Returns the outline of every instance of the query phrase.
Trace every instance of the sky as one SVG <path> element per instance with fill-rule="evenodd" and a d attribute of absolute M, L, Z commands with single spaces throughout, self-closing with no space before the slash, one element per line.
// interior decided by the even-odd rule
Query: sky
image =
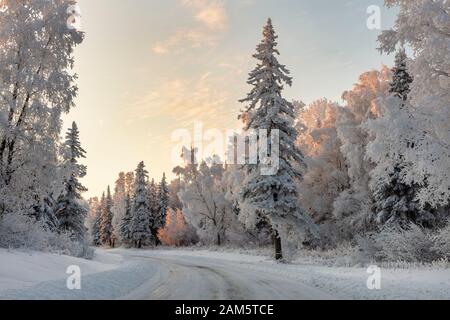
<path fill-rule="evenodd" d="M 78 75 L 79 92 L 75 108 L 65 118 L 65 126 L 76 120 L 80 130 L 82 143 L 87 152 L 88 175 L 83 182 L 88 188 L 87 197 L 99 196 L 109 185 L 113 186 L 119 171 L 133 171 L 140 161 L 145 161 L 150 177 L 160 181 L 163 171 L 171 178 L 171 171 L 177 164 L 180 141 L 173 141 L 172 135 L 184 129 L 194 133 L 194 126 L 223 132 L 242 127 L 237 118 L 242 105 L 237 101 L 245 97 L 250 88 L 246 83 L 249 73 L 257 62 L 251 57 L 261 39 L 262 27 L 270 16 L 279 37 L 280 62 L 288 67 L 294 79 L 293 86 L 284 90 L 285 98 L 309 103 L 323 97 L 340 102 L 343 91 L 351 89 L 362 72 L 380 68 L 381 64 L 393 65 L 393 58 L 378 54 L 376 39 L 381 30 L 370 30 L 367 26 L 367 8 L 373 4 L 381 7 L 381 29 L 391 28 L 396 12 L 382 8 L 383 0 L 112 0 L 80 0 L 82 30 L 86 33 L 85 41 L 75 51 L 75 71 Z"/>

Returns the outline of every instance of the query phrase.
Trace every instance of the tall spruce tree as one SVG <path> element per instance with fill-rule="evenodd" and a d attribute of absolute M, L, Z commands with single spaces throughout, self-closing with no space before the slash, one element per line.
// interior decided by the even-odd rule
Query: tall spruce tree
<path fill-rule="evenodd" d="M 129 193 L 126 194 L 125 203 L 125 213 L 119 227 L 119 233 L 120 239 L 123 245 L 129 246 L 132 244 L 131 227 L 132 218 L 131 205 L 131 201 Z"/>
<path fill-rule="evenodd" d="M 104 208 L 105 202 L 105 194 L 103 193 L 100 201 L 99 204 L 96 209 L 95 213 L 95 217 L 91 232 L 92 242 L 93 246 L 101 246 L 101 233 L 102 211 L 103 206 Z"/>
<path fill-rule="evenodd" d="M 164 228 L 166 221 L 167 213 L 169 206 L 169 190 L 165 173 L 163 173 L 163 176 L 161 181 L 158 187 L 158 197 L 159 201 L 158 208 L 158 215 L 154 225 L 158 230 Z"/>
<path fill-rule="evenodd" d="M 250 164 L 245 165 L 246 176 L 242 186 L 241 196 L 242 200 L 241 213 L 241 219 L 247 226 L 254 227 L 263 221 L 271 225 L 275 251 L 275 258 L 278 260 L 283 258 L 282 247 L 282 237 L 292 233 L 292 229 L 303 228 L 307 217 L 300 209 L 298 203 L 298 191 L 294 180 L 301 178 L 301 172 L 294 167 L 293 163 L 304 166 L 304 160 L 301 152 L 296 146 L 297 133 L 294 127 L 294 105 L 282 97 L 283 85 L 292 85 L 292 80 L 286 67 L 278 62 L 277 38 L 270 18 L 263 30 L 263 40 L 257 47 L 257 52 L 253 57 L 259 61 L 256 68 L 250 73 L 248 82 L 253 88 L 246 98 L 240 101 L 248 104 L 239 118 L 244 121 L 244 131 L 259 130 L 266 129 L 269 137 L 274 134 L 279 136 L 279 148 L 279 167 L 276 173 L 272 175 L 263 175 L 261 171 L 265 164 L 259 157 L 256 165 Z M 268 150 L 275 150 L 275 146 L 272 141 L 268 141 Z M 259 140 L 259 147 L 266 142 Z"/>
<path fill-rule="evenodd" d="M 67 132 L 64 151 L 64 159 L 65 157 L 64 169 L 66 176 L 64 184 L 64 189 L 58 200 L 56 212 L 56 215 L 59 220 L 59 227 L 61 231 L 69 232 L 74 240 L 81 241 L 85 240 L 86 232 L 85 221 L 88 210 L 85 204 L 83 203 L 81 194 L 88 190 L 78 180 L 86 176 L 86 166 L 79 164 L 78 160 L 85 157 L 86 152 L 81 146 L 79 138 L 79 129 L 74 121 L 72 126 Z"/>
<path fill-rule="evenodd" d="M 148 186 L 148 190 L 149 204 L 151 213 L 151 217 L 150 221 L 151 223 L 150 227 L 153 237 L 155 238 L 156 244 L 160 244 L 157 236 L 159 227 L 157 225 L 157 221 L 159 221 L 158 216 L 159 218 L 159 196 L 158 187 L 155 182 L 153 178 L 149 183 Z"/>
<path fill-rule="evenodd" d="M 390 93 L 394 94 L 404 101 L 408 101 L 408 96 L 411 90 L 410 87 L 413 81 L 412 76 L 408 73 L 407 62 L 407 57 L 404 47 L 398 51 L 396 56 L 395 63 L 393 70 L 393 79 L 390 85 Z"/>
<path fill-rule="evenodd" d="M 104 204 L 102 207 L 102 211 L 100 231 L 102 245 L 107 245 L 111 247 L 115 247 L 115 240 L 114 229 L 112 224 L 113 218 L 113 211 L 112 213 L 113 202 L 110 187 L 108 186 Z"/>
<path fill-rule="evenodd" d="M 154 244 L 155 240 L 151 232 L 150 226 L 153 224 L 148 196 L 147 186 L 148 172 L 146 171 L 144 162 L 141 162 L 138 166 L 135 172 L 135 182 L 132 206 L 132 218 L 130 231 L 134 246 L 138 248 Z"/>

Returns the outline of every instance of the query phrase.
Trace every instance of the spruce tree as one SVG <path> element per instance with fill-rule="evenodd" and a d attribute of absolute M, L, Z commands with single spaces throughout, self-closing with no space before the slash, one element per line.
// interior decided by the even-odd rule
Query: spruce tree
<path fill-rule="evenodd" d="M 157 219 L 155 222 L 155 226 L 158 230 L 164 228 L 166 221 L 167 213 L 169 205 L 169 190 L 165 173 L 163 173 L 163 177 L 158 187 L 158 200 L 159 198 L 158 213 Z"/>
<path fill-rule="evenodd" d="M 72 238 L 77 241 L 84 241 L 86 234 L 85 220 L 88 210 L 82 202 L 82 198 L 81 194 L 88 190 L 78 180 L 86 176 L 86 166 L 79 164 L 78 160 L 85 157 L 85 151 L 81 146 L 79 138 L 79 129 L 74 121 L 72 126 L 67 132 L 64 151 L 65 162 L 64 167 L 67 176 L 64 183 L 64 190 L 58 199 L 56 215 L 59 220 L 59 227 L 61 231 L 69 232 Z"/>
<path fill-rule="evenodd" d="M 112 223 L 113 218 L 113 214 L 112 210 L 113 204 L 110 187 L 108 186 L 104 204 L 102 207 L 101 224 L 100 228 L 101 242 L 103 245 L 107 245 L 114 248 L 115 242 L 114 229 Z"/>
<path fill-rule="evenodd" d="M 416 184 L 407 184 L 402 181 L 402 177 L 406 171 L 410 171 L 412 164 L 405 159 L 404 153 L 409 148 L 414 147 L 414 141 L 409 140 L 407 141 L 395 141 L 389 148 L 388 153 L 381 163 L 377 163 L 377 165 L 372 173 L 372 179 L 371 186 L 374 198 L 374 209 L 377 216 L 377 222 L 382 226 L 388 225 L 393 226 L 399 226 L 403 228 L 408 228 L 411 222 L 426 227 L 429 222 L 434 220 L 434 212 L 425 207 L 420 206 L 416 198 L 420 186 Z M 399 116 L 408 123 L 404 125 L 412 130 L 410 122 L 411 118 L 410 105 L 409 101 L 410 86 L 413 80 L 408 71 L 407 66 L 407 56 L 403 48 L 397 53 L 393 70 L 393 79 L 390 85 L 390 94 L 399 99 L 391 100 L 386 104 L 386 108 L 392 108 L 378 121 L 385 121 L 392 125 L 399 123 Z M 374 132 L 379 135 L 390 134 L 385 132 Z M 382 126 L 380 130 L 386 130 Z"/>
<path fill-rule="evenodd" d="M 407 67 L 407 57 L 404 47 L 398 51 L 396 56 L 395 63 L 395 67 L 392 69 L 393 73 L 393 79 L 390 85 L 390 92 L 398 97 L 404 101 L 408 101 L 408 96 L 411 90 L 410 87 L 413 81 L 412 77 L 409 73 Z"/>
<path fill-rule="evenodd" d="M 123 244 L 127 246 L 128 246 L 132 244 L 131 229 L 132 216 L 131 207 L 131 201 L 129 193 L 126 194 L 125 203 L 125 213 L 123 218 L 120 224 L 119 233 L 120 239 L 122 243 Z"/>
<path fill-rule="evenodd" d="M 248 82 L 253 88 L 246 98 L 240 101 L 248 105 L 239 117 L 244 123 L 244 130 L 248 131 L 266 129 L 269 137 L 279 132 L 279 169 L 274 175 L 262 175 L 262 169 L 265 165 L 259 157 L 256 164 L 246 164 L 245 168 L 246 176 L 242 186 L 241 197 L 242 203 L 241 218 L 247 226 L 255 227 L 263 221 L 271 225 L 276 260 L 282 259 L 282 241 L 281 237 L 291 232 L 292 228 L 303 227 L 301 221 L 306 216 L 300 209 L 297 203 L 298 199 L 298 192 L 295 181 L 302 176 L 299 171 L 295 169 L 293 163 L 304 165 L 303 155 L 296 145 L 297 133 L 294 127 L 294 105 L 282 97 L 284 85 L 292 86 L 292 80 L 286 67 L 278 62 L 277 37 L 273 28 L 271 19 L 269 19 L 263 30 L 263 40 L 257 47 L 257 52 L 253 57 L 259 61 L 256 68 L 250 73 Z M 270 140 L 268 149 L 273 151 L 275 147 Z M 259 141 L 259 147 L 265 142 Z"/>
<path fill-rule="evenodd" d="M 94 224 L 93 224 L 91 232 L 92 242 L 93 246 L 100 246 L 102 245 L 101 238 L 101 233 L 102 211 L 103 206 L 104 208 L 105 202 L 105 194 L 103 193 L 101 200 L 97 208 L 96 208 Z"/>
<path fill-rule="evenodd" d="M 138 166 L 135 172 L 135 182 L 132 206 L 132 217 L 130 230 L 133 243 L 136 248 L 141 248 L 149 245 L 153 245 L 155 240 L 151 232 L 150 226 L 155 222 L 152 220 L 147 188 L 148 171 L 146 171 L 144 162 L 141 162 Z"/>
<path fill-rule="evenodd" d="M 151 220 L 150 218 L 151 223 L 150 227 L 153 237 L 155 238 L 156 244 L 160 244 L 157 236 L 159 227 L 157 225 L 157 221 L 159 221 L 158 216 L 159 218 L 159 196 L 158 187 L 155 182 L 153 178 L 150 183 L 148 185 L 148 191 L 149 203 L 151 214 Z"/>

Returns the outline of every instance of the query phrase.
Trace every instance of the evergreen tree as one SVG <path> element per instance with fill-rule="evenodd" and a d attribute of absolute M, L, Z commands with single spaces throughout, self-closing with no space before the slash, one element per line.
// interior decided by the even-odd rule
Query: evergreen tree
<path fill-rule="evenodd" d="M 110 187 L 108 186 L 104 204 L 102 207 L 101 223 L 100 227 L 101 243 L 104 245 L 108 245 L 111 247 L 115 247 L 115 242 L 114 229 L 112 223 L 113 218 L 113 214 L 112 210 L 113 204 Z"/>
<path fill-rule="evenodd" d="M 79 164 L 78 161 L 81 158 L 85 158 L 85 151 L 81 146 L 79 139 L 79 132 L 76 124 L 74 121 L 72 126 L 67 132 L 65 144 L 65 161 L 64 168 L 67 176 L 64 185 L 64 189 L 58 200 L 56 214 L 59 220 L 59 228 L 63 231 L 69 232 L 74 240 L 80 241 L 84 240 L 86 233 L 85 220 L 88 210 L 82 202 L 82 198 L 81 194 L 88 190 L 78 180 L 86 176 L 86 166 Z"/>
<path fill-rule="evenodd" d="M 250 74 L 248 82 L 253 88 L 246 98 L 240 101 L 248 104 L 240 117 L 244 123 L 246 131 L 266 129 L 269 137 L 279 134 L 279 169 L 274 175 L 262 175 L 261 170 L 265 165 L 260 158 L 256 165 L 249 164 L 245 166 L 246 176 L 241 190 L 242 203 L 241 218 L 247 226 L 255 227 L 261 220 L 271 224 L 275 250 L 275 256 L 277 260 L 282 259 L 282 237 L 292 233 L 293 229 L 305 227 L 301 221 L 307 219 L 306 215 L 300 211 L 298 204 L 298 191 L 295 183 L 296 179 L 301 178 L 300 172 L 293 167 L 293 162 L 304 166 L 303 154 L 296 146 L 297 133 L 294 127 L 294 105 L 282 97 L 283 84 L 292 85 L 292 80 L 286 67 L 280 64 L 275 56 L 280 54 L 277 49 L 277 38 L 270 18 L 263 30 L 263 40 L 257 47 L 257 52 L 254 56 L 259 62 L 256 68 Z M 268 150 L 274 152 L 276 146 L 270 140 Z M 259 141 L 259 148 L 263 142 Z"/>
<path fill-rule="evenodd" d="M 410 90 L 411 92 L 410 86 L 414 80 L 408 72 L 407 65 L 407 56 L 405 50 L 403 48 L 397 53 L 395 61 L 395 66 L 392 71 L 393 71 L 393 80 L 390 85 L 390 93 L 394 94 L 404 101 L 407 101 Z"/>
<path fill-rule="evenodd" d="M 438 212 L 434 219 L 429 219 L 429 223 L 436 225 L 438 221 L 442 222 L 447 220 L 449 214 L 450 198 L 450 163 L 449 159 L 450 147 L 449 121 L 450 117 L 450 60 L 449 53 L 450 41 L 449 22 L 450 16 L 448 0 L 408 0 L 390 0 L 385 2 L 389 8 L 395 6 L 398 10 L 398 15 L 393 28 L 382 32 L 379 37 L 380 51 L 387 54 L 394 52 L 399 45 L 408 46 L 411 50 L 414 57 L 408 64 L 409 72 L 414 80 L 412 84 L 408 100 L 412 107 L 408 121 L 411 127 L 409 141 L 415 142 L 401 154 L 412 164 L 408 171 L 403 172 L 402 179 L 406 184 L 420 186 L 416 197 L 423 209 L 430 207 Z M 403 135 L 397 126 L 396 130 Z"/>
<path fill-rule="evenodd" d="M 131 201 L 130 196 L 127 192 L 125 200 L 125 213 L 120 225 L 119 232 L 120 239 L 122 243 L 128 246 L 132 244 L 131 229 L 132 216 L 131 207 Z"/>
<path fill-rule="evenodd" d="M 158 230 L 163 228 L 165 226 L 167 214 L 167 211 L 169 207 L 169 190 L 167 182 L 165 173 L 163 173 L 163 177 L 161 182 L 158 187 L 158 197 L 159 201 L 158 208 L 158 213 L 157 218 L 155 222 L 154 227 L 158 229 Z"/>
<path fill-rule="evenodd" d="M 51 231 L 57 231 L 59 224 L 59 222 L 55 214 L 55 201 L 51 195 L 46 195 L 41 202 L 39 198 L 40 197 L 36 197 L 36 204 L 33 209 L 34 209 L 32 214 L 39 222 L 43 223 L 44 227 L 45 228 Z"/>
<path fill-rule="evenodd" d="M 114 230 L 119 230 L 123 219 L 125 214 L 126 208 L 125 209 L 126 203 L 126 177 L 125 173 L 121 172 L 118 178 L 115 183 L 114 193 L 113 200 L 113 206 L 112 210 L 113 214 L 113 224 Z M 121 238 L 119 235 L 119 239 Z"/>
<path fill-rule="evenodd" d="M 150 203 L 149 205 L 147 186 L 148 173 L 145 169 L 145 165 L 142 161 L 138 166 L 135 172 L 135 185 L 132 204 L 132 216 L 130 232 L 135 247 L 138 248 L 145 246 L 154 244 L 155 240 L 151 232 L 150 227 L 154 222 L 151 216 Z"/>
<path fill-rule="evenodd" d="M 155 182 L 153 178 L 148 186 L 148 190 L 149 204 L 151 213 L 151 217 L 150 221 L 153 222 L 150 226 L 150 227 L 152 234 L 156 241 L 156 244 L 159 244 L 158 237 L 158 231 L 159 227 L 157 226 L 158 224 L 160 212 L 159 211 L 159 196 L 158 187 Z"/>
<path fill-rule="evenodd" d="M 102 208 L 104 207 L 105 203 L 105 194 L 103 193 L 101 200 L 95 211 L 95 217 L 91 232 L 92 242 L 93 246 L 101 246 L 102 242 L 101 241 L 101 232 L 102 212 Z"/>
<path fill-rule="evenodd" d="M 396 55 L 395 67 L 393 69 L 393 79 L 390 85 L 390 91 L 392 95 L 385 104 L 385 111 L 381 118 L 373 121 L 368 126 L 369 130 L 375 137 L 374 141 L 369 145 L 368 154 L 376 164 L 375 168 L 370 172 L 371 178 L 371 188 L 374 199 L 374 208 L 378 223 L 382 226 L 391 225 L 408 228 L 411 222 L 425 227 L 429 226 L 429 222 L 434 220 L 434 213 L 428 208 L 421 207 L 416 198 L 420 185 L 406 183 L 401 180 L 405 172 L 410 171 L 412 165 L 404 156 L 408 148 L 414 147 L 414 142 L 406 138 L 398 139 L 391 134 L 398 128 L 406 135 L 415 129 L 411 127 L 411 115 L 410 111 L 411 105 L 408 100 L 408 96 L 413 79 L 408 72 L 407 65 L 407 56 L 403 48 Z M 379 146 L 382 146 L 383 158 L 377 158 L 373 153 L 379 153 Z M 376 148 L 371 149 L 374 145 Z"/>

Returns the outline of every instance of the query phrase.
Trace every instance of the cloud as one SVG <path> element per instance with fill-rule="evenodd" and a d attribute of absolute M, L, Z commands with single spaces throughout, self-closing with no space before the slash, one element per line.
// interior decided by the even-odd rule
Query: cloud
<path fill-rule="evenodd" d="M 164 55 L 170 53 L 180 54 L 184 52 L 188 49 L 202 48 L 207 47 L 214 47 L 217 43 L 218 39 L 214 36 L 207 33 L 201 30 L 193 30 L 180 30 L 173 35 L 169 38 L 163 41 L 156 44 L 152 49 L 154 53 L 160 55 Z"/>
<path fill-rule="evenodd" d="M 190 79 L 182 78 L 171 79 L 164 82 L 157 88 L 138 99 L 130 106 L 131 121 L 161 117 L 172 119 L 174 128 L 189 127 L 196 121 L 207 123 L 222 124 L 225 120 L 230 118 L 229 114 L 234 111 L 227 107 L 230 102 L 230 93 L 222 89 L 217 85 L 218 79 L 214 79 L 210 73 L 205 73 L 199 78 Z"/>
<path fill-rule="evenodd" d="M 195 49 L 207 47 L 213 47 L 217 45 L 223 32 L 228 29 L 228 15 L 223 1 L 205 0 L 179 0 L 180 6 L 191 10 L 193 19 L 200 24 L 193 27 L 182 28 L 178 30 L 167 39 L 159 42 L 154 45 L 152 49 L 154 53 L 160 55 L 184 53 L 187 49 Z"/>
<path fill-rule="evenodd" d="M 228 28 L 228 17 L 225 8 L 222 4 L 217 3 L 213 3 L 206 6 L 207 7 L 202 7 L 195 17 L 198 21 L 202 22 L 206 27 L 212 30 L 220 30 L 218 31 L 224 30 Z"/>

